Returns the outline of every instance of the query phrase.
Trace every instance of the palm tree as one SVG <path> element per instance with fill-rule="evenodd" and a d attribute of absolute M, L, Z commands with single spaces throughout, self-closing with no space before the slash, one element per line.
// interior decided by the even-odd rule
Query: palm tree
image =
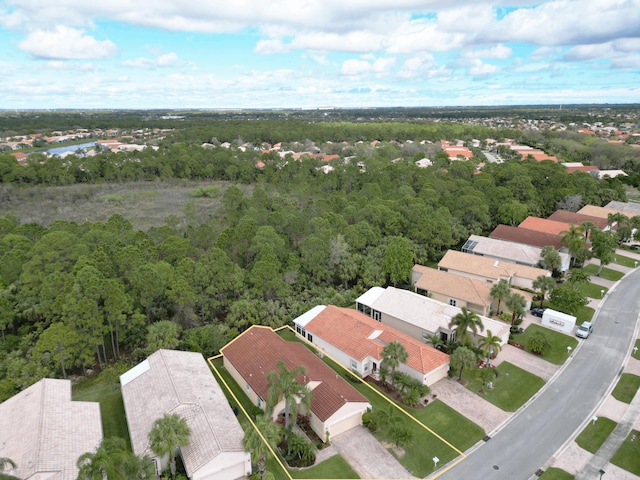
<path fill-rule="evenodd" d="M 462 379 L 463 369 L 467 368 L 471 368 L 476 365 L 476 361 L 477 357 L 475 353 L 469 347 L 462 346 L 457 348 L 450 358 L 450 363 L 452 370 L 459 370 L 459 375 L 458 380 L 461 381 Z"/>
<path fill-rule="evenodd" d="M 580 230 L 580 228 L 574 225 L 570 225 L 569 230 L 561 231 L 560 234 L 562 237 L 561 241 L 563 245 L 567 246 L 571 255 L 571 260 L 574 265 L 578 258 L 582 258 L 586 250 L 584 234 Z"/>
<path fill-rule="evenodd" d="M 552 246 L 544 246 L 541 251 L 540 256 L 545 268 L 553 273 L 558 272 L 562 264 L 561 258 L 557 250 Z"/>
<path fill-rule="evenodd" d="M 588 240 L 590 236 L 591 232 L 592 232 L 597 228 L 595 224 L 593 222 L 589 221 L 585 221 L 580 224 L 579 229 L 584 233 L 586 241 L 587 240 Z"/>
<path fill-rule="evenodd" d="M 89 452 L 80 455 L 76 463 L 79 470 L 78 476 L 78 480 L 127 480 L 123 466 L 126 461 L 128 456 L 124 439 L 116 437 L 110 437 L 103 440 L 97 449 L 95 453 Z"/>
<path fill-rule="evenodd" d="M 177 414 L 166 414 L 155 421 L 149 434 L 149 439 L 151 450 L 156 454 L 160 456 L 169 455 L 171 474 L 175 479 L 176 471 L 176 464 L 175 453 L 178 448 L 189 444 L 191 431 L 185 419 Z"/>
<path fill-rule="evenodd" d="M 265 480 L 266 474 L 266 457 L 269 451 L 274 449 L 280 439 L 280 428 L 264 414 L 257 417 L 253 426 L 248 427 L 243 438 L 243 445 L 246 451 L 251 451 L 251 461 L 258 466 L 258 471 L 262 480 Z"/>
<path fill-rule="evenodd" d="M 274 371 L 268 372 L 266 378 L 268 385 L 268 392 L 267 409 L 271 414 L 277 403 L 284 398 L 285 406 L 285 426 L 288 431 L 291 427 L 290 422 L 290 417 L 297 417 L 298 399 L 305 407 L 308 413 L 311 409 L 311 392 L 306 386 L 302 385 L 296 381 L 296 377 L 306 374 L 306 368 L 301 365 L 290 371 L 282 360 L 278 360 L 276 365 L 279 371 Z"/>
<path fill-rule="evenodd" d="M 540 296 L 540 308 L 542 308 L 547 294 L 550 294 L 556 286 L 556 282 L 554 278 L 546 275 L 540 275 L 533 281 L 532 285 L 535 290 L 539 292 Z"/>
<path fill-rule="evenodd" d="M 132 453 L 129 453 L 128 457 L 123 466 L 126 480 L 154 480 L 156 477 L 156 471 L 155 464 L 149 456 L 138 456 Z"/>
<path fill-rule="evenodd" d="M 486 356 L 486 367 L 489 368 L 490 366 L 490 360 L 492 356 L 497 355 L 501 350 L 501 343 L 502 339 L 498 336 L 492 334 L 491 330 L 487 330 L 486 336 L 480 340 L 480 346 L 484 355 Z"/>
<path fill-rule="evenodd" d="M 449 323 L 449 328 L 457 327 L 458 334 L 457 338 L 461 344 L 467 344 L 471 343 L 469 332 L 470 329 L 475 335 L 478 331 L 478 329 L 482 330 L 484 327 L 481 318 L 476 313 L 472 312 L 465 307 L 462 307 L 461 312 L 454 316 Z"/>
<path fill-rule="evenodd" d="M 515 321 L 517 317 L 523 314 L 526 305 L 526 301 L 523 295 L 513 292 L 507 300 L 506 304 L 509 309 L 512 313 L 511 326 L 515 325 Z"/>
<path fill-rule="evenodd" d="M 574 268 L 576 269 L 571 269 L 568 273 L 567 279 L 567 283 L 571 285 L 573 288 L 578 289 L 581 285 L 585 285 L 589 283 L 590 276 L 582 269 L 578 268 Z"/>
<path fill-rule="evenodd" d="M 502 279 L 497 283 L 493 285 L 490 291 L 490 296 L 494 299 L 498 301 L 497 308 L 497 315 L 501 314 L 500 313 L 500 302 L 508 298 L 511 292 L 509 284 L 506 280 Z"/>
<path fill-rule="evenodd" d="M 0 457 L 0 473 L 6 469 L 10 470 L 18 468 L 15 462 L 11 459 L 7 457 Z"/>
<path fill-rule="evenodd" d="M 392 370 L 390 372 L 392 379 L 394 378 L 395 370 L 401 363 L 405 363 L 408 357 L 408 353 L 405 347 L 399 341 L 393 341 L 385 345 L 381 353 L 383 359 L 383 363 L 388 366 Z"/>

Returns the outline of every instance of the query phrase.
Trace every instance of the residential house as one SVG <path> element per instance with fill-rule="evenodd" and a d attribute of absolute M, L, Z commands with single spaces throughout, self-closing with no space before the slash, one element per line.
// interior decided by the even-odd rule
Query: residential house
<path fill-rule="evenodd" d="M 18 478 L 27 479 L 75 480 L 78 475 L 77 460 L 84 453 L 95 452 L 102 440 L 103 436 L 99 402 L 72 401 L 70 380 L 51 379 L 45 378 L 34 384 L 0 404 L 0 457 L 10 458 L 18 466 L 8 473 Z"/>
<path fill-rule="evenodd" d="M 606 205 L 606 208 L 613 209 L 631 218 L 632 217 L 640 215 L 640 204 L 631 202 L 611 201 Z"/>
<path fill-rule="evenodd" d="M 533 281 L 541 275 L 550 276 L 552 273 L 547 270 L 526 265 L 518 264 L 490 257 L 449 250 L 444 256 L 438 264 L 438 269 L 459 275 L 477 279 L 490 283 L 497 283 L 501 280 L 506 280 L 510 286 L 529 289 L 533 289 Z M 510 242 L 504 242 L 506 245 Z"/>
<path fill-rule="evenodd" d="M 492 238 L 521 244 L 539 247 L 551 246 L 558 251 L 563 247 L 562 242 L 562 236 L 554 234 L 518 227 L 500 224 L 490 233 L 489 237 Z"/>
<path fill-rule="evenodd" d="M 225 368 L 245 392 L 251 401 L 260 408 L 265 409 L 268 398 L 268 390 L 267 373 L 278 370 L 277 363 L 280 359 L 290 371 L 301 365 L 305 367 L 305 373 L 297 377 L 296 381 L 311 390 L 311 411 L 307 413 L 313 430 L 323 441 L 362 424 L 362 415 L 370 406 L 368 400 L 303 344 L 299 342 L 285 341 L 269 327 L 254 325 L 233 340 L 221 349 Z M 274 406 L 273 415 L 274 420 L 284 412 L 284 400 Z"/>
<path fill-rule="evenodd" d="M 124 405 L 133 452 L 138 455 L 147 455 L 154 459 L 158 473 L 165 469 L 168 462 L 168 455 L 160 458 L 151 451 L 148 437 L 155 421 L 167 414 L 178 414 L 186 420 L 191 432 L 188 445 L 179 449 L 189 480 L 225 480 L 243 478 L 251 473 L 250 453 L 245 452 L 242 444 L 244 433 L 231 407 L 201 353 L 160 349 L 120 377 Z"/>
<path fill-rule="evenodd" d="M 414 265 L 412 272 L 412 286 L 415 292 L 441 302 L 446 303 L 454 302 L 456 306 L 460 308 L 464 307 L 478 315 L 489 316 L 497 307 L 497 301 L 490 296 L 493 284 L 482 280 L 467 277 L 420 265 Z M 526 309 L 530 309 L 533 296 L 528 292 L 512 288 L 511 292 L 521 294 L 526 300 Z"/>
<path fill-rule="evenodd" d="M 478 256 L 482 256 L 522 266 L 527 266 L 536 269 L 529 274 L 537 274 L 535 277 L 549 273 L 545 269 L 536 267 L 543 264 L 542 255 L 542 248 L 493 238 L 471 235 L 462 248 L 462 252 L 472 254 Z M 564 272 L 569 269 L 570 255 L 563 252 L 558 252 L 562 262 L 559 271 Z M 527 282 L 515 283 L 511 282 L 511 286 L 517 286 L 525 288 L 532 288 L 531 282 Z"/>
<path fill-rule="evenodd" d="M 548 220 L 556 221 L 578 226 L 579 226 L 586 222 L 591 222 L 598 228 L 602 230 L 606 230 L 609 228 L 607 220 L 608 219 L 595 216 L 592 216 L 566 210 L 558 210 L 548 217 Z"/>
<path fill-rule="evenodd" d="M 533 216 L 529 216 L 518 225 L 518 228 L 523 228 L 556 235 L 563 235 L 563 232 L 569 231 L 571 224 L 567 222 L 561 222 Z"/>
<path fill-rule="evenodd" d="M 356 299 L 356 309 L 385 325 L 390 326 L 420 341 L 427 341 L 430 336 L 436 336 L 445 342 L 454 339 L 456 327 L 450 327 L 451 319 L 461 312 L 461 308 L 455 305 L 456 301 L 452 298 L 449 303 L 444 303 L 417 293 L 392 287 L 383 288 L 379 287 L 373 287 Z M 494 335 L 501 337 L 501 344 L 506 344 L 510 333 L 509 326 L 503 322 L 479 315 L 484 327 L 475 334 L 470 331 L 473 341 L 478 342 L 480 338 L 485 338 L 488 330 Z"/>
<path fill-rule="evenodd" d="M 595 205 L 586 205 L 580 209 L 577 213 L 607 219 L 609 214 L 624 213 L 614 208 L 594 206 Z"/>
<path fill-rule="evenodd" d="M 445 377 L 449 369 L 449 356 L 424 343 L 387 325 L 384 325 L 359 311 L 351 309 L 319 305 L 294 320 L 296 332 L 307 339 L 321 350 L 340 363 L 346 368 L 356 372 L 363 377 L 376 374 L 383 360 L 382 352 L 385 346 L 394 341 L 403 345 L 408 354 L 407 361 L 398 366 L 398 370 L 428 386 Z"/>

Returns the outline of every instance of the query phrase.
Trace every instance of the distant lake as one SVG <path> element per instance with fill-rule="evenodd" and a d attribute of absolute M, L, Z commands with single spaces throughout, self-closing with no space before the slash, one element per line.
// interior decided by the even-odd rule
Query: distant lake
<path fill-rule="evenodd" d="M 79 149 L 83 151 L 88 148 L 96 145 L 99 142 L 91 142 L 87 143 L 84 143 L 57 147 L 45 150 L 45 152 L 54 155 L 61 155 L 67 152 L 75 153 Z"/>

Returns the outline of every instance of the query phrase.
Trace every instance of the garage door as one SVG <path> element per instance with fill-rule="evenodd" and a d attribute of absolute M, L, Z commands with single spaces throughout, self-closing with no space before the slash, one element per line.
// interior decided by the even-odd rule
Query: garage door
<path fill-rule="evenodd" d="M 361 413 L 358 413 L 339 422 L 331 426 L 331 435 L 335 436 L 361 424 Z"/>
<path fill-rule="evenodd" d="M 237 464 L 224 469 L 201 477 L 196 477 L 200 480 L 234 480 L 240 478 L 245 478 L 244 464 Z"/>

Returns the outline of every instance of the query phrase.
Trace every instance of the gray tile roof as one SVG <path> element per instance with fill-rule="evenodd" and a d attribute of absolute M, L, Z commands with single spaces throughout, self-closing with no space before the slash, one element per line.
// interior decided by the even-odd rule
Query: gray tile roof
<path fill-rule="evenodd" d="M 154 456 L 149 447 L 148 435 L 154 422 L 165 414 L 177 413 L 187 420 L 191 433 L 189 445 L 181 448 L 182 459 L 189 477 L 217 456 L 225 452 L 243 452 L 242 441 L 244 434 L 227 400 L 201 353 L 169 350 L 158 350 L 143 362 L 121 376 L 123 398 L 133 450 L 135 454 Z"/>
<path fill-rule="evenodd" d="M 70 380 L 43 379 L 0 404 L 0 457 L 9 457 L 18 465 L 13 474 L 19 478 L 45 478 L 49 480 L 76 480 L 78 473 L 76 465 L 78 457 L 84 453 L 95 451 L 102 439 L 102 428 L 99 403 L 95 402 L 81 402 L 71 401 L 71 384 Z"/>

